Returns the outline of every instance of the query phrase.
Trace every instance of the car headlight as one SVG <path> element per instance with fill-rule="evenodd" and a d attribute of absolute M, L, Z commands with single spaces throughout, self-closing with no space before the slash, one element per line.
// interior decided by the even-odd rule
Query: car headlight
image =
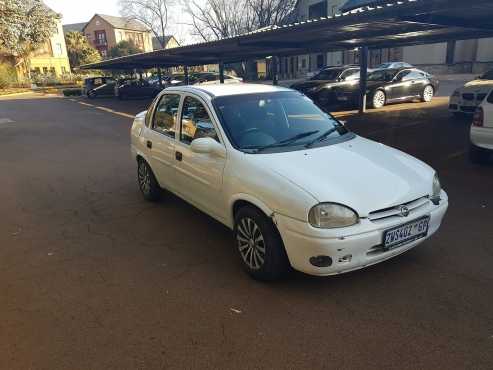
<path fill-rule="evenodd" d="M 440 197 L 442 188 L 441 189 L 441 184 L 439 179 L 438 174 L 435 174 L 434 179 L 433 177 L 432 195 L 431 199 L 434 204 L 438 204 L 439 203 L 441 199 Z"/>
<path fill-rule="evenodd" d="M 455 90 L 452 95 L 454 97 L 459 97 L 460 95 L 460 91 L 459 90 Z"/>
<path fill-rule="evenodd" d="M 355 211 L 345 206 L 334 203 L 322 203 L 313 207 L 310 211 L 308 217 L 309 222 L 313 227 L 320 228 L 338 228 L 352 226 L 358 222 L 358 216 Z"/>

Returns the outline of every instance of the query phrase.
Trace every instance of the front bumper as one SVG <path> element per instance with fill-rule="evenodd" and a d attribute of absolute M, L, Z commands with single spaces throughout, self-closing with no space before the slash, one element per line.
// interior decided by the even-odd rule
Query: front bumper
<path fill-rule="evenodd" d="M 472 143 L 476 146 L 484 149 L 493 150 L 493 127 L 481 127 L 471 126 L 470 137 Z"/>
<path fill-rule="evenodd" d="M 422 243 L 437 231 L 448 208 L 448 198 L 446 193 L 442 191 L 442 199 L 439 205 L 435 206 L 430 201 L 428 205 L 406 218 L 393 217 L 384 220 L 372 221 L 368 219 L 361 219 L 359 224 L 347 228 L 335 229 L 316 229 L 307 223 L 284 216 L 276 214 L 275 219 L 286 249 L 289 260 L 293 268 L 311 275 L 325 276 L 343 273 L 363 268 L 389 259 L 407 251 Z M 394 227 L 430 214 L 429 228 L 427 236 L 392 250 L 387 251 L 379 248 L 382 244 L 384 230 Z M 316 267 L 310 263 L 310 257 L 329 256 L 332 260 L 332 265 L 325 267 Z"/>
<path fill-rule="evenodd" d="M 449 111 L 453 113 L 475 114 L 474 113 L 477 108 L 481 103 L 481 101 L 471 100 L 465 100 L 461 98 L 463 97 L 458 97 L 452 96 L 449 101 Z"/>

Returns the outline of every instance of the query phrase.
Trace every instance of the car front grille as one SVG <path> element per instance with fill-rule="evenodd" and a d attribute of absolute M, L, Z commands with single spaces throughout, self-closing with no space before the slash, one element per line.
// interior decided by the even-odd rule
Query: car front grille
<path fill-rule="evenodd" d="M 469 93 L 466 93 L 462 94 L 462 96 L 463 100 L 467 100 L 470 101 L 475 100 L 475 94 Z"/>
<path fill-rule="evenodd" d="M 383 209 L 375 211 L 369 213 L 368 219 L 373 222 L 391 218 L 396 217 L 403 218 L 402 211 L 403 207 L 405 207 L 409 213 L 407 217 L 411 217 L 422 208 L 430 204 L 430 200 L 428 196 L 425 196 L 406 203 L 401 204 Z"/>
<path fill-rule="evenodd" d="M 475 112 L 477 107 L 473 106 L 462 106 L 460 107 L 463 112 L 472 113 L 474 113 Z"/>

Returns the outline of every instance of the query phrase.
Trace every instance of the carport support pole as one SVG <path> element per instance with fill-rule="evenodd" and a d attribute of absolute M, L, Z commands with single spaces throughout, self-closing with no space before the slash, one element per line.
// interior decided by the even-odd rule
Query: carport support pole
<path fill-rule="evenodd" d="M 158 66 L 157 69 L 158 72 L 159 86 L 162 86 L 162 71 L 160 66 Z"/>
<path fill-rule="evenodd" d="M 364 46 L 360 48 L 360 72 L 359 95 L 359 113 L 362 114 L 366 112 L 366 102 L 367 96 L 366 92 L 367 88 L 368 60 L 368 46 Z"/>
<path fill-rule="evenodd" d="M 272 67 L 273 81 L 273 85 L 277 86 L 279 82 L 278 69 L 279 71 L 279 59 L 277 56 L 273 56 L 272 61 Z"/>
<path fill-rule="evenodd" d="M 184 66 L 185 83 L 187 85 L 189 85 L 189 75 L 188 66 Z"/>
<path fill-rule="evenodd" d="M 220 83 L 223 84 L 224 84 L 224 63 L 225 62 L 221 61 L 219 63 L 219 75 Z"/>

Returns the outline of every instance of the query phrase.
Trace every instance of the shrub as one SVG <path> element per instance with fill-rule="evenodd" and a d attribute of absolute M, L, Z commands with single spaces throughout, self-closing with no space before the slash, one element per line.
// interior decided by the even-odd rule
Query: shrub
<path fill-rule="evenodd" d="M 66 89 L 64 90 L 63 91 L 63 95 L 68 97 L 71 96 L 81 96 L 82 94 L 82 90 L 80 89 Z"/>
<path fill-rule="evenodd" d="M 17 82 L 17 76 L 15 68 L 7 64 L 0 64 L 0 89 L 4 89 L 8 87 L 9 87 Z"/>

